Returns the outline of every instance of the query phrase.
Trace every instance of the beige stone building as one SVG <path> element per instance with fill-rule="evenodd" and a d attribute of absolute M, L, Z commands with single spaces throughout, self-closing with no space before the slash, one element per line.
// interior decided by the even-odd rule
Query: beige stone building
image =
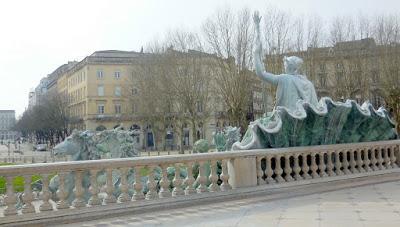
<path fill-rule="evenodd" d="M 57 87 L 58 93 L 67 98 L 70 121 L 70 128 L 84 130 L 97 130 L 113 128 L 120 124 L 129 125 L 131 122 L 131 109 L 129 104 L 123 94 L 123 86 L 127 82 L 127 78 L 131 76 L 132 70 L 132 61 L 141 54 L 135 52 L 109 50 L 111 51 L 95 51 L 92 55 L 88 56 L 63 73 L 57 80 Z"/>
<path fill-rule="evenodd" d="M 177 61 L 163 63 L 153 60 L 161 55 L 129 51 L 106 50 L 108 51 L 97 51 L 78 62 L 72 61 L 62 65 L 45 77 L 41 81 L 34 91 L 30 93 L 30 107 L 42 103 L 44 98 L 56 95 L 60 96 L 65 103 L 69 120 L 69 129 L 90 130 L 98 130 L 111 129 L 121 125 L 126 129 L 131 129 L 135 131 L 136 137 L 141 146 L 146 149 L 174 149 L 191 147 L 195 141 L 201 138 L 207 139 L 211 144 L 213 132 L 234 123 L 228 121 L 227 109 L 221 96 L 215 88 L 215 82 L 213 78 L 211 67 L 215 67 L 215 56 L 192 50 L 185 52 L 172 51 L 179 56 Z M 138 79 L 146 77 L 141 71 L 145 66 L 145 70 L 157 68 L 158 72 L 152 72 L 153 76 L 158 73 L 165 75 L 167 68 L 173 65 L 186 65 L 185 60 L 194 61 L 208 81 L 211 88 L 208 96 L 207 103 L 196 103 L 197 113 L 201 120 L 197 119 L 195 123 L 191 122 L 176 100 L 171 101 L 172 108 L 167 111 L 161 107 L 163 103 L 157 102 L 157 91 L 147 93 L 152 101 L 143 102 L 145 92 L 140 90 Z M 272 109 L 265 106 L 265 97 L 272 104 L 271 98 L 264 92 L 263 83 L 255 75 L 253 71 L 245 72 L 249 77 L 253 87 L 248 102 L 246 119 L 250 121 L 260 117 L 266 109 Z M 179 76 L 185 76 L 185 72 L 181 75 L 167 74 L 167 80 L 179 80 Z M 162 118 L 152 119 L 149 116 L 161 111 Z M 178 124 L 176 119 L 186 119 Z M 167 117 L 175 122 L 166 122 Z M 144 107 L 152 109 L 144 111 Z M 157 83 L 165 83 L 162 80 Z"/>

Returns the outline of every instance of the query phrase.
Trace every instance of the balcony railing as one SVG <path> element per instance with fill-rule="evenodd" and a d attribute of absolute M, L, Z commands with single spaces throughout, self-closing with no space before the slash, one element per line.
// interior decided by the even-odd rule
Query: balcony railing
<path fill-rule="evenodd" d="M 298 185 L 355 178 L 396 172 L 400 172 L 398 167 L 400 163 L 400 140 L 290 148 L 253 150 L 153 157 L 64 162 L 7 166 L 0 167 L 0 176 L 5 179 L 4 200 L 3 208 L 0 216 L 0 224 L 17 225 L 23 223 L 40 223 L 40 220 L 66 220 L 65 216 L 82 215 L 90 216 L 103 210 L 125 210 L 135 207 L 144 207 L 157 204 L 165 208 L 174 201 L 185 201 L 198 200 L 200 195 L 204 198 L 215 198 L 228 194 L 233 195 L 243 188 L 250 191 L 255 188 L 283 187 L 294 183 Z M 58 174 L 59 180 L 59 187 L 57 193 L 50 193 L 49 180 L 54 174 Z M 40 191 L 34 192 L 31 186 L 33 175 L 40 176 L 42 183 Z M 73 175 L 75 186 L 73 192 L 67 190 L 66 186 L 67 177 Z M 121 175 L 118 188 L 116 188 L 112 179 L 116 171 Z M 99 172 L 104 173 L 106 180 L 105 185 L 100 185 L 97 179 Z M 15 188 L 15 178 L 23 178 L 24 184 L 23 188 Z M 174 179 L 168 178 L 168 167 L 175 167 Z M 70 203 L 67 197 L 69 193 L 74 193 L 74 200 Z M 134 179 L 133 183 L 128 183 L 129 174 L 134 174 Z M 82 184 L 83 178 L 87 178 L 90 183 L 86 187 Z M 148 180 L 144 185 L 141 180 L 145 175 Z M 89 193 L 90 197 L 87 201 L 84 197 L 84 193 Z M 121 190 L 117 198 L 115 195 L 115 190 Z M 159 172 L 159 179 L 155 177 L 157 168 Z M 181 176 L 181 171 L 186 171 L 185 177 Z M 37 193 L 40 198 L 34 198 Z"/>

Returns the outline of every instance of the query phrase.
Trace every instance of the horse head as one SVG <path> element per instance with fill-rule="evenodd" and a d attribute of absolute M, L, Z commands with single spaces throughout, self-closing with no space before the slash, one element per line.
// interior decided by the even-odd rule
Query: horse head
<path fill-rule="evenodd" d="M 82 152 L 83 148 L 83 142 L 81 138 L 80 134 L 78 131 L 74 130 L 71 135 L 66 138 L 65 140 L 54 147 L 54 154 L 57 156 L 71 155 L 72 156 L 72 160 L 79 160 L 80 153 Z"/>

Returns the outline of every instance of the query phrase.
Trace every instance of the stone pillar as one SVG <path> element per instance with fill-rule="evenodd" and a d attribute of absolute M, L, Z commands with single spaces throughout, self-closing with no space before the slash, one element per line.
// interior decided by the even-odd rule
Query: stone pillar
<path fill-rule="evenodd" d="M 248 187 L 257 186 L 257 176 L 256 163 L 256 159 L 255 155 L 250 157 L 236 158 L 228 161 L 228 173 L 230 177 L 229 182 L 231 186 L 235 189 L 235 188 Z"/>

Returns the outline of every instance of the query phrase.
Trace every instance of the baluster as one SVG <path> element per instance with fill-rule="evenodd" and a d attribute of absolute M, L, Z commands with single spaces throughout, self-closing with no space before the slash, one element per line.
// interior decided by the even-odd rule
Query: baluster
<path fill-rule="evenodd" d="M 200 161 L 199 164 L 199 173 L 197 179 L 197 183 L 198 181 L 199 185 L 196 190 L 197 190 L 197 193 L 202 193 L 207 192 L 206 182 L 206 178 L 204 170 L 204 166 L 205 162 L 204 161 Z"/>
<path fill-rule="evenodd" d="M 162 177 L 160 181 L 160 189 L 158 194 L 159 196 L 159 198 L 164 198 L 171 197 L 171 192 L 169 191 L 169 187 L 170 183 L 168 178 L 167 171 L 168 166 L 166 164 L 162 164 L 160 165 L 162 173 Z"/>
<path fill-rule="evenodd" d="M 399 166 L 396 163 L 397 160 L 395 152 L 396 150 L 396 146 L 391 146 L 390 153 L 390 159 L 391 165 L 393 168 L 397 168 Z"/>
<path fill-rule="evenodd" d="M 334 166 L 332 160 L 332 155 L 333 151 L 328 151 L 327 162 L 327 171 L 329 176 L 336 176 L 335 172 L 333 170 Z"/>
<path fill-rule="evenodd" d="M 154 179 L 154 166 L 150 165 L 151 166 L 148 166 L 150 170 L 149 172 L 148 179 L 147 183 L 148 191 L 146 194 L 145 199 L 148 200 L 152 200 L 157 198 L 156 183 Z"/>
<path fill-rule="evenodd" d="M 25 203 L 23 207 L 22 208 L 22 213 L 34 213 L 35 211 L 35 209 L 33 205 L 32 204 L 33 199 L 33 195 L 31 187 L 32 175 L 29 174 L 24 176 L 24 185 L 23 202 Z"/>
<path fill-rule="evenodd" d="M 348 160 L 347 156 L 348 158 L 348 153 L 350 153 L 346 150 L 344 150 L 342 154 L 343 154 L 343 171 L 345 175 L 351 174 L 352 173 L 349 169 L 349 164 Z M 350 154 L 351 156 L 351 151 Z"/>
<path fill-rule="evenodd" d="M 283 169 L 281 167 L 281 158 L 282 156 L 278 154 L 276 155 L 275 156 L 275 171 L 274 171 L 276 176 L 277 177 L 275 177 L 278 183 L 282 183 L 286 181 L 282 178 Z"/>
<path fill-rule="evenodd" d="M 261 185 L 266 183 L 264 179 L 263 180 L 264 172 L 262 169 L 262 166 L 261 165 L 263 157 L 261 156 L 257 156 L 256 159 L 256 163 L 257 179 L 257 185 Z"/>
<path fill-rule="evenodd" d="M 16 195 L 14 191 L 13 185 L 13 181 L 14 177 L 12 176 L 6 176 L 6 196 L 4 199 L 5 205 L 7 205 L 7 206 L 4 211 L 4 216 L 6 216 L 17 215 L 17 211 L 16 206 L 17 199 Z"/>
<path fill-rule="evenodd" d="M 67 173 L 65 172 L 60 172 L 58 173 L 59 181 L 59 187 L 56 193 L 59 199 L 56 206 L 58 210 L 70 208 L 68 201 L 67 203 L 67 193 L 65 189 L 65 177 Z"/>
<path fill-rule="evenodd" d="M 389 152 L 389 147 L 385 147 L 387 146 L 383 147 L 384 161 L 384 165 L 386 169 L 390 169 L 392 168 L 390 164 L 390 159 L 388 154 Z"/>
<path fill-rule="evenodd" d="M 227 160 L 223 159 L 222 162 L 222 172 L 220 177 L 222 181 L 222 184 L 220 186 L 221 191 L 226 191 L 232 189 L 231 184 L 230 186 L 228 179 L 229 181 L 229 176 L 227 166 Z"/>
<path fill-rule="evenodd" d="M 336 175 L 340 176 L 345 174 L 343 172 L 341 169 L 342 165 L 342 164 L 340 160 L 340 152 L 341 154 L 340 150 L 336 151 L 335 152 L 335 171 Z"/>
<path fill-rule="evenodd" d="M 82 182 L 83 172 L 82 170 L 78 170 L 76 171 L 75 172 L 75 198 L 72 203 L 72 206 L 76 208 L 85 207 L 85 199 L 84 201 L 83 196 L 84 190 L 83 192 Z"/>
<path fill-rule="evenodd" d="M 176 164 L 174 165 L 175 169 L 175 175 L 173 181 L 173 185 L 174 187 L 172 192 L 172 196 L 176 197 L 179 196 L 184 195 L 184 192 L 182 188 L 182 180 L 180 176 L 180 168 L 179 164 Z"/>
<path fill-rule="evenodd" d="M 49 203 L 50 198 L 49 183 L 49 174 L 43 174 L 42 177 L 42 184 L 43 182 L 42 189 L 42 194 L 41 198 L 43 202 L 40 206 L 39 209 L 41 211 L 46 211 L 53 210 L 53 208 L 50 202 Z"/>
<path fill-rule="evenodd" d="M 276 183 L 275 179 L 273 179 L 273 175 L 272 162 L 272 156 L 268 155 L 266 158 L 266 181 L 268 184 L 272 184 Z"/>
<path fill-rule="evenodd" d="M 377 151 L 378 157 L 377 155 L 378 166 L 379 170 L 383 170 L 384 169 L 383 164 L 382 152 L 381 147 L 380 149 L 378 146 Z"/>
<path fill-rule="evenodd" d="M 365 164 L 364 168 L 366 172 L 370 172 L 373 170 L 370 168 L 370 164 L 371 162 L 369 158 L 369 150 L 366 146 L 366 148 L 364 148 L 364 166 Z M 372 157 L 372 153 L 371 151 L 371 155 Z"/>
<path fill-rule="evenodd" d="M 299 154 L 294 154 L 294 165 L 293 169 L 294 173 L 294 179 L 298 181 L 298 180 L 302 180 L 303 179 L 300 174 L 301 169 L 299 165 Z"/>
<path fill-rule="evenodd" d="M 354 156 L 355 154 L 353 149 L 351 149 L 350 148 L 349 153 L 350 161 L 349 159 L 350 172 L 354 174 L 354 173 L 358 173 L 358 170 L 356 168 L 356 162 L 354 158 Z"/>
<path fill-rule="evenodd" d="M 371 160 L 372 170 L 375 171 L 379 170 L 379 168 L 377 166 L 376 152 L 376 148 L 374 146 L 371 150 Z"/>
<path fill-rule="evenodd" d="M 305 179 L 309 179 L 313 178 L 308 174 L 310 173 L 308 173 L 310 169 L 307 163 L 307 153 L 303 153 L 302 156 L 302 162 L 303 160 L 302 164 L 303 178 Z"/>
<path fill-rule="evenodd" d="M 319 166 L 320 174 L 319 172 L 320 177 L 326 177 L 328 176 L 326 172 L 325 158 L 325 154 L 327 153 L 323 152 L 319 154 L 319 164 L 318 168 Z"/>
<path fill-rule="evenodd" d="M 88 203 L 90 206 L 94 206 L 101 205 L 102 203 L 102 202 L 98 196 L 99 190 L 97 180 L 98 169 L 91 169 L 90 172 L 90 185 L 89 192 L 91 193 L 91 197 L 89 198 Z"/>
<path fill-rule="evenodd" d="M 362 151 L 361 149 L 357 149 L 357 168 L 360 173 L 366 172 L 365 171 L 363 167 L 362 168 L 363 163 L 362 156 Z"/>
<path fill-rule="evenodd" d="M 316 154 L 317 153 L 313 152 L 311 154 L 311 166 L 310 168 L 312 172 L 311 174 L 312 178 L 318 178 L 319 176 L 317 172 L 318 168 L 317 164 L 316 163 Z"/>
<path fill-rule="evenodd" d="M 285 157 L 285 166 L 284 170 L 285 174 L 285 180 L 288 182 L 290 182 L 294 180 L 291 175 L 292 171 L 292 169 L 290 165 L 290 159 L 291 155 L 289 154 L 285 154 L 284 159 Z"/>
<path fill-rule="evenodd" d="M 121 177 L 121 183 L 120 185 L 121 193 L 118 198 L 118 202 L 122 203 L 130 201 L 129 195 L 128 192 L 128 184 L 127 180 L 129 168 L 122 168 L 120 169 Z"/>
<path fill-rule="evenodd" d="M 188 162 L 187 165 L 187 176 L 184 181 L 184 185 L 186 186 L 185 191 L 185 195 L 188 195 L 196 193 L 196 191 L 194 187 L 193 186 L 195 180 L 193 176 L 193 162 Z M 221 179 L 223 182 L 223 176 L 221 173 Z M 221 191 L 222 189 L 222 184 L 221 186 Z"/>
<path fill-rule="evenodd" d="M 141 167 L 139 166 L 135 166 L 134 169 L 134 183 L 133 185 L 134 193 L 132 197 L 132 201 L 143 200 L 144 198 L 143 191 L 143 186 L 141 182 L 141 178 L 140 171 Z"/>
<path fill-rule="evenodd" d="M 211 167 L 210 165 L 211 170 L 210 174 L 209 179 L 211 183 L 208 188 L 210 192 L 215 192 L 220 191 L 220 189 L 217 182 L 218 180 L 218 176 L 216 170 L 217 172 L 217 162 L 216 160 L 212 160 L 210 161 L 211 165 Z"/>
<path fill-rule="evenodd" d="M 117 201 L 117 200 L 113 193 L 114 189 L 113 181 L 112 168 L 108 168 L 105 170 L 106 174 L 106 196 L 103 201 L 104 201 L 105 205 L 106 204 L 116 203 Z"/>

